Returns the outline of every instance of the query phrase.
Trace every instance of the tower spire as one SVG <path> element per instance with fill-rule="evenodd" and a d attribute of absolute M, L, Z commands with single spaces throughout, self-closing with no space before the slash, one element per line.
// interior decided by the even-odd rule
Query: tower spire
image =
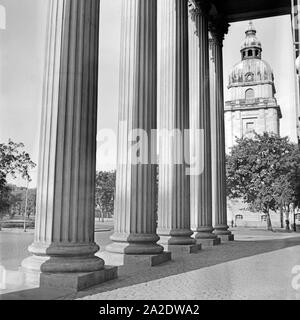
<path fill-rule="evenodd" d="M 256 34 L 257 32 L 252 21 L 250 19 L 246 32 L 246 36 L 245 40 L 244 40 L 241 48 L 242 60 L 255 58 L 257 59 L 261 59 L 261 55 L 262 49 L 261 43 L 257 38 Z"/>
<path fill-rule="evenodd" d="M 246 31 L 246 35 L 256 34 L 256 30 L 252 21 L 251 19 L 249 22 L 248 29 Z"/>

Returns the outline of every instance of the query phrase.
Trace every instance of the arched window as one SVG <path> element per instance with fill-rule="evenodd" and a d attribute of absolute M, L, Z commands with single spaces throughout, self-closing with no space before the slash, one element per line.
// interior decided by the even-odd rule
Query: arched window
<path fill-rule="evenodd" d="M 255 98 L 255 94 L 253 89 L 249 89 L 247 90 L 246 90 L 245 94 L 245 98 L 246 100 L 250 100 Z"/>
<path fill-rule="evenodd" d="M 253 56 L 253 54 L 252 50 L 250 50 L 249 49 L 248 54 L 249 57 Z"/>
<path fill-rule="evenodd" d="M 4 6 L 2 5 L 0 5 L 0 30 L 5 30 L 6 28 L 6 10 Z"/>

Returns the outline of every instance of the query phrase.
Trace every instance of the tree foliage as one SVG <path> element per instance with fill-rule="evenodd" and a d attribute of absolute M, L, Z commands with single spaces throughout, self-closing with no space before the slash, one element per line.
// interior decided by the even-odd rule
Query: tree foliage
<path fill-rule="evenodd" d="M 101 171 L 96 173 L 96 194 L 95 198 L 96 200 L 96 207 L 98 207 L 99 208 L 101 212 L 103 217 L 106 216 L 111 216 L 113 215 L 114 207 L 115 187 L 116 179 L 116 174 L 114 171 L 108 172 Z"/>
<path fill-rule="evenodd" d="M 24 215 L 25 209 L 25 202 L 27 190 L 23 187 L 19 187 L 12 185 L 6 185 L 3 189 L 2 193 L 0 195 L 0 215 L 3 216 L 9 215 L 12 220 L 16 215 Z M 29 189 L 28 192 L 27 204 L 27 208 L 26 213 L 28 217 L 31 215 L 35 215 L 36 203 L 36 189 Z"/>
<path fill-rule="evenodd" d="M 16 143 L 10 140 L 9 139 L 8 143 L 1 143 L 0 146 L 0 217 L 8 213 L 13 207 L 16 203 L 20 203 L 22 200 L 13 187 L 7 185 L 7 181 L 8 177 L 16 178 L 18 176 L 28 181 L 31 181 L 30 174 L 29 175 L 30 170 L 36 166 L 34 162 L 31 159 L 29 154 L 24 151 L 24 144 L 20 143 Z"/>
<path fill-rule="evenodd" d="M 27 190 L 26 188 L 13 186 L 11 193 L 10 202 L 10 213 L 9 211 L 10 218 L 12 218 L 16 215 L 24 215 L 25 209 L 26 196 Z M 26 212 L 27 216 L 33 215 L 35 214 L 36 204 L 36 189 L 30 189 L 28 190 L 27 199 L 27 208 Z"/>
<path fill-rule="evenodd" d="M 265 133 L 261 135 L 256 134 L 253 139 L 245 138 L 237 139 L 237 143 L 232 149 L 231 153 L 227 158 L 227 195 L 231 198 L 242 198 L 244 202 L 248 203 L 267 214 L 268 220 L 268 226 L 271 230 L 271 224 L 269 210 L 276 210 L 281 206 L 299 201 L 299 185 L 300 153 L 298 147 L 290 142 L 287 137 L 282 138 L 276 135 Z"/>
<path fill-rule="evenodd" d="M 22 178 L 30 181 L 29 171 L 36 166 L 34 162 L 32 162 L 28 153 L 23 150 L 24 144 L 20 143 L 16 143 L 9 140 L 8 144 L 2 143 L 0 145 L 0 192 L 2 192 L 2 188 L 6 187 L 8 175 L 14 178 L 19 174 Z"/>
<path fill-rule="evenodd" d="M 11 195 L 12 189 L 10 186 L 6 185 L 2 188 L 2 190 L 0 194 L 0 215 L 8 214 L 9 212 L 10 207 L 11 203 Z"/>

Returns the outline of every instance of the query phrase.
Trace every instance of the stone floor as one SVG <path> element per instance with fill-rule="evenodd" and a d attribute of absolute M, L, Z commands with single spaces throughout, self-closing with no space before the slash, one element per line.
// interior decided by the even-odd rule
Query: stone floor
<path fill-rule="evenodd" d="M 55 297 L 61 299 L 123 300 L 132 300 L 136 299 L 149 300 L 157 299 L 161 300 L 180 299 L 300 299 L 300 276 L 298 282 L 291 270 L 300 263 L 300 235 L 292 233 L 288 234 L 280 232 L 273 233 L 256 229 L 236 229 L 235 234 L 236 241 L 203 250 L 196 254 L 192 254 L 176 261 L 172 261 L 162 265 L 154 267 L 148 270 L 136 271 L 130 274 L 120 271 L 119 278 L 88 290 L 73 294 L 65 293 Z M 107 238 L 110 232 L 102 232 L 101 237 Z M 29 297 L 35 296 L 32 290 L 27 291 Z M 50 291 L 49 298 L 55 298 Z M 26 296 L 26 290 L 20 297 Z M 43 292 L 43 297 L 47 297 L 47 293 Z M 0 251 L 2 246 L 0 239 Z M 294 281 L 294 289 L 292 285 Z"/>

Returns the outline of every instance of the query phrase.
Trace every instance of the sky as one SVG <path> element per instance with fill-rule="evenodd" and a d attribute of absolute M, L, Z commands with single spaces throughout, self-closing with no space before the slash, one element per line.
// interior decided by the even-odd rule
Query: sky
<path fill-rule="evenodd" d="M 0 30 L 0 142 L 7 142 L 9 138 L 15 141 L 24 143 L 33 160 L 37 163 L 38 159 L 38 149 L 43 76 L 45 50 L 47 7 L 48 0 L 0 0 L 0 4 L 6 8 L 6 30 Z M 289 136 L 296 142 L 295 100 L 294 93 L 295 85 L 293 71 L 294 63 L 290 22 L 289 16 L 281 16 L 276 18 L 262 19 L 253 21 L 257 31 L 257 36 L 261 40 L 263 48 L 263 59 L 269 62 L 274 72 L 278 103 L 281 105 L 283 116 L 281 123 L 281 134 Z M 119 64 L 121 17 L 121 0 L 101 0 L 100 25 L 100 54 L 99 77 L 99 98 L 98 129 L 105 128 L 116 130 L 117 126 L 119 82 Z M 227 97 L 227 76 L 233 65 L 240 61 L 240 46 L 245 36 L 248 21 L 232 24 L 224 43 L 224 71 L 225 101 Z M 98 153 L 97 164 L 97 169 L 104 168 Z M 36 169 L 32 173 L 32 186 L 36 185 Z M 24 181 L 16 181 L 21 185 L 25 185 Z"/>

